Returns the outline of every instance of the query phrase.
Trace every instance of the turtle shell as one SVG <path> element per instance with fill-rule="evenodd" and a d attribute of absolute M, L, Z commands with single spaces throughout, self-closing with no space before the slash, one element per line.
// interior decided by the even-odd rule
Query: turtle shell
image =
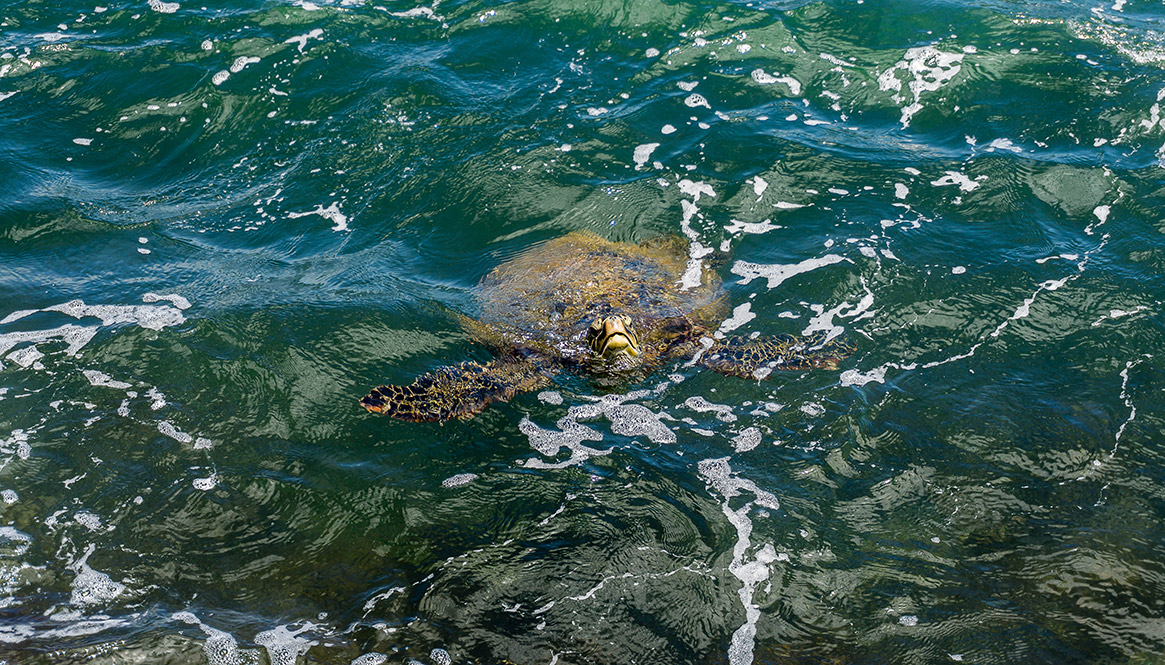
<path fill-rule="evenodd" d="M 637 244 L 612 242 L 590 232 L 575 232 L 536 246 L 499 266 L 484 277 L 479 286 L 480 315 L 474 333 L 492 346 L 526 348 L 568 360 L 587 357 L 586 330 L 596 318 L 619 314 L 629 316 L 638 335 L 649 342 L 660 335 L 663 327 L 679 318 L 703 319 L 719 293 L 719 280 L 711 272 L 703 271 L 701 285 L 683 290 L 679 284 L 688 267 L 687 242 L 681 238 L 663 237 Z"/>

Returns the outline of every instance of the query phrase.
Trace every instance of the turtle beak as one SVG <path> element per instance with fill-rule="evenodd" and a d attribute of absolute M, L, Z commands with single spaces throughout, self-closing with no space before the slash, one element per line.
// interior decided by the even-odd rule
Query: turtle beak
<path fill-rule="evenodd" d="M 619 354 L 624 354 L 634 357 L 639 356 L 641 352 L 637 336 L 630 326 L 631 321 L 629 317 L 623 316 L 614 316 L 594 321 L 588 331 L 587 340 L 589 346 L 599 357 L 612 357 Z"/>

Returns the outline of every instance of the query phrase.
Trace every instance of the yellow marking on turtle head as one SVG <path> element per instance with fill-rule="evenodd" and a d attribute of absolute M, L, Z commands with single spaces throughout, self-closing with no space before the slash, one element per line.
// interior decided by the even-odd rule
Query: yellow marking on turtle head
<path fill-rule="evenodd" d="M 587 346 L 599 357 L 610 358 L 622 353 L 636 358 L 641 352 L 638 336 L 631 326 L 631 320 L 629 316 L 622 315 L 597 319 L 593 321 L 587 333 Z"/>

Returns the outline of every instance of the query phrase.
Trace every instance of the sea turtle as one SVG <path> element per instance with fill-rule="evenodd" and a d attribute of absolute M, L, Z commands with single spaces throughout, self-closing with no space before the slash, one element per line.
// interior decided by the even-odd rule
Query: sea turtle
<path fill-rule="evenodd" d="M 479 318 L 459 317 L 468 332 L 496 355 L 489 363 L 466 362 L 437 369 L 404 386 L 380 385 L 359 401 L 367 410 L 409 421 L 437 421 L 472 417 L 491 403 L 546 386 L 561 369 L 580 370 L 607 380 L 647 373 L 665 359 L 692 358 L 694 363 L 731 376 L 763 378 L 773 369 L 835 368 L 850 350 L 839 341 L 778 335 L 752 339 L 736 337 L 714 341 L 711 333 L 727 312 L 719 281 L 709 271 L 700 285 L 685 289 L 679 286 L 689 265 L 685 239 L 664 236 L 637 244 L 613 242 L 590 232 L 574 232 L 536 246 L 497 267 L 483 278 L 478 288 Z"/>

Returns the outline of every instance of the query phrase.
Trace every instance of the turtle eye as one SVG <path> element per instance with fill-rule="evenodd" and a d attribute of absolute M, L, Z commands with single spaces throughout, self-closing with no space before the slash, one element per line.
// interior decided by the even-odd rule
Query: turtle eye
<path fill-rule="evenodd" d="M 603 326 L 602 319 L 596 319 L 591 323 L 590 329 L 597 332 L 601 330 Z"/>
<path fill-rule="evenodd" d="M 623 322 L 625 326 L 629 327 L 632 325 L 632 321 L 631 317 L 625 315 L 620 317 Z"/>

